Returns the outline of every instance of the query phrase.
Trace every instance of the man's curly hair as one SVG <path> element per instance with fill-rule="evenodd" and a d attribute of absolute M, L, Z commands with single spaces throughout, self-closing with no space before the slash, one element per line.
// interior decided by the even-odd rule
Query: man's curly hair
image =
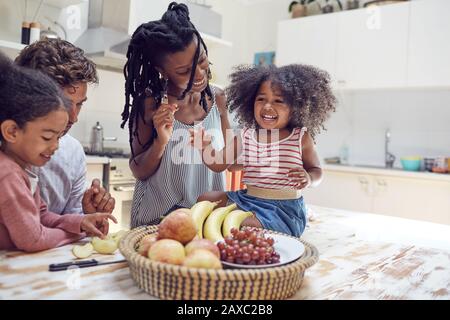
<path fill-rule="evenodd" d="M 61 87 L 73 86 L 77 83 L 81 82 L 92 83 L 98 83 L 98 78 L 95 63 L 86 57 L 83 50 L 64 40 L 56 39 L 45 39 L 29 45 L 23 49 L 15 60 L 16 64 L 21 66 L 39 70 L 45 73 L 55 80 Z"/>
<path fill-rule="evenodd" d="M 290 107 L 291 115 L 289 123 L 289 128 L 302 127 L 307 127 L 310 134 L 313 138 L 324 128 L 323 124 L 328 118 L 331 112 L 335 111 L 336 98 L 332 92 L 330 85 L 330 78 L 328 73 L 312 66 L 297 64 L 291 64 L 282 67 L 270 66 L 253 66 L 244 65 L 238 66 L 230 76 L 231 84 L 226 88 L 227 102 L 230 111 L 236 111 L 239 123 L 247 127 L 258 128 L 254 113 L 254 105 L 257 93 L 262 83 L 266 81 L 270 81 L 272 87 L 280 90 L 285 103 Z"/>

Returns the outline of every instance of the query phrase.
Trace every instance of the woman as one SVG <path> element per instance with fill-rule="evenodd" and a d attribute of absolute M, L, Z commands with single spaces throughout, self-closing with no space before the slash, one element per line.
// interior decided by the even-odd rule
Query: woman
<path fill-rule="evenodd" d="M 210 72 L 206 46 L 199 33 L 189 19 L 189 12 L 186 5 L 172 2 L 160 20 L 149 22 L 138 27 L 129 44 L 124 72 L 126 81 L 125 88 L 126 103 L 122 115 L 123 119 L 122 128 L 128 120 L 129 125 L 131 152 L 130 167 L 137 180 L 133 201 L 131 219 L 131 227 L 159 222 L 160 217 L 179 207 L 191 207 L 196 201 L 199 195 L 208 191 L 223 191 L 225 187 L 225 173 L 214 173 L 203 164 L 199 155 L 190 147 L 188 129 L 200 126 L 213 134 L 215 146 L 220 149 L 223 145 L 224 134 L 229 127 L 225 98 L 222 91 L 209 85 Z"/>

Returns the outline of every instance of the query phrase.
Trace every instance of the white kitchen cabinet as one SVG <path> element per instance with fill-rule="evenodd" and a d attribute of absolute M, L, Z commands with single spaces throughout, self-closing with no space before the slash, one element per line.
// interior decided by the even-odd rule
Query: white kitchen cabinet
<path fill-rule="evenodd" d="M 410 4 L 410 28 L 408 58 L 408 86 L 450 86 L 450 43 L 449 39 L 450 29 L 450 20 L 447 15 L 450 11 L 450 1 L 446 0 L 429 0 L 425 1 L 412 1 Z"/>
<path fill-rule="evenodd" d="M 355 89 L 360 88 L 401 87 L 406 86 L 408 28 L 409 14 L 409 4 L 407 3 L 344 12 L 337 14 L 337 55 L 336 62 L 338 87 Z"/>
<path fill-rule="evenodd" d="M 392 215 L 404 218 L 423 220 L 438 223 L 450 224 L 450 183 L 446 182 L 404 178 L 396 177 L 378 176 L 374 176 L 373 182 L 375 191 L 372 212 L 381 214 Z"/>
<path fill-rule="evenodd" d="M 86 156 L 86 168 L 87 166 L 86 181 L 87 186 L 88 188 L 91 184 L 93 179 L 95 178 L 99 179 L 102 183 L 102 185 L 105 185 L 105 181 L 104 181 L 106 177 L 104 175 L 105 171 L 109 172 L 109 167 L 111 159 L 107 157 L 93 156 Z"/>
<path fill-rule="evenodd" d="M 428 0 L 426 1 L 411 1 L 399 4 L 381 6 L 288 20 L 280 22 L 278 26 L 277 64 L 304 63 L 314 65 L 331 73 L 334 87 L 340 89 L 358 89 L 424 87 L 450 87 L 450 42 L 448 38 L 450 31 L 450 19 L 446 16 L 450 9 L 450 0 Z"/>
<path fill-rule="evenodd" d="M 277 47 L 277 52 L 276 61 L 279 66 L 295 63 L 308 64 L 318 67 L 330 73 L 332 80 L 335 80 L 336 66 L 336 51 L 337 29 L 337 15 L 331 14 L 332 15 L 315 16 L 289 20 L 280 22 L 278 26 Z"/>
<path fill-rule="evenodd" d="M 324 181 L 317 187 L 308 189 L 304 191 L 304 196 L 307 203 L 326 207 L 344 209 L 353 211 L 370 212 L 373 206 L 372 190 L 368 189 L 372 186 L 370 177 L 366 175 L 345 173 L 345 172 L 326 171 L 324 174 Z"/>
<path fill-rule="evenodd" d="M 97 178 L 98 179 L 103 183 L 103 172 L 104 164 L 100 163 L 88 163 L 87 166 L 87 170 L 86 177 L 87 189 L 91 184 L 93 179 Z"/>
<path fill-rule="evenodd" d="M 444 224 L 450 224 L 450 181 L 444 180 L 429 179 L 381 174 L 365 174 L 360 172 L 324 170 L 324 179 L 318 187 L 305 190 L 304 195 L 307 204 L 363 212 L 368 212 Z"/>

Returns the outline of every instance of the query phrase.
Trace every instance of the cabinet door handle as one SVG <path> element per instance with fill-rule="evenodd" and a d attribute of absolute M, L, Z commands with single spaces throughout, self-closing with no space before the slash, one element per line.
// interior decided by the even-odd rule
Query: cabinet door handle
<path fill-rule="evenodd" d="M 369 192 L 369 182 L 367 178 L 362 176 L 360 176 L 358 177 L 359 183 L 360 183 L 363 190 L 364 191 L 367 193 Z"/>
<path fill-rule="evenodd" d="M 367 185 L 369 183 L 367 179 L 367 178 L 361 176 L 359 177 L 358 178 L 359 182 L 364 185 Z"/>

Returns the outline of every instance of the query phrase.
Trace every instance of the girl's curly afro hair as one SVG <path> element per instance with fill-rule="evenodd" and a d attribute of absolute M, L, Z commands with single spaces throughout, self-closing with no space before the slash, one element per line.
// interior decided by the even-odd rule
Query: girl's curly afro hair
<path fill-rule="evenodd" d="M 290 128 L 301 127 L 307 127 L 310 134 L 313 138 L 324 128 L 323 124 L 330 114 L 335 111 L 336 98 L 332 92 L 330 85 L 330 78 L 328 73 L 312 66 L 297 64 L 291 64 L 282 67 L 270 66 L 253 66 L 244 65 L 238 66 L 230 76 L 231 84 L 226 89 L 228 105 L 230 111 L 236 111 L 238 120 L 240 124 L 248 127 L 258 128 L 254 115 L 254 104 L 256 96 L 261 84 L 265 81 L 271 81 L 271 85 L 281 91 L 284 101 L 291 108 L 291 118 L 289 124 Z"/>

